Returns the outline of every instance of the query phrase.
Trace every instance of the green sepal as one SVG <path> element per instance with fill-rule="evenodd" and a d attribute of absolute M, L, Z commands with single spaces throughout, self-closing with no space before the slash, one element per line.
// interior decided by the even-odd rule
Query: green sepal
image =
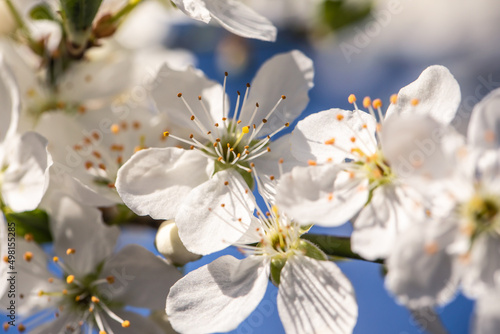
<path fill-rule="evenodd" d="M 56 21 L 56 18 L 49 5 L 45 3 L 40 3 L 32 8 L 29 13 L 30 17 L 34 20 L 45 20 Z"/>
<path fill-rule="evenodd" d="M 83 32 L 89 30 L 92 26 L 93 21 L 96 15 L 101 4 L 102 0 L 61 0 L 61 5 L 63 12 L 64 16 L 68 22 L 69 27 L 70 27 L 76 32 Z"/>
<path fill-rule="evenodd" d="M 280 282 L 280 275 L 282 270 L 285 265 L 287 260 L 287 256 L 285 255 L 276 255 L 271 259 L 270 270 L 270 277 L 273 284 L 278 287 Z"/>
<path fill-rule="evenodd" d="M 322 19 L 326 26 L 333 31 L 336 31 L 367 18 L 372 11 L 373 3 L 371 2 L 357 6 L 352 5 L 346 0 L 335 1 L 329 0 L 323 2 L 321 13 Z"/>
<path fill-rule="evenodd" d="M 300 240 L 300 242 L 298 248 L 297 248 L 303 255 L 319 261 L 324 261 L 328 260 L 328 258 L 326 254 L 322 252 L 319 248 L 309 241 L 307 240 Z"/>
<path fill-rule="evenodd" d="M 302 240 L 308 240 L 317 247 L 323 252 L 327 255 L 334 258 L 340 257 L 359 260 L 368 261 L 359 255 L 351 250 L 351 241 L 349 237 L 343 237 L 327 235 L 321 235 L 308 233 L 301 236 Z M 381 259 L 368 262 L 381 263 L 385 262 Z"/>
<path fill-rule="evenodd" d="M 34 239 L 37 243 L 41 243 L 50 242 L 53 240 L 49 224 L 49 216 L 44 210 L 36 209 L 32 211 L 20 212 L 10 212 L 5 214 L 7 222 L 14 222 L 16 229 L 16 235 L 22 237 L 28 234 L 32 235 Z"/>

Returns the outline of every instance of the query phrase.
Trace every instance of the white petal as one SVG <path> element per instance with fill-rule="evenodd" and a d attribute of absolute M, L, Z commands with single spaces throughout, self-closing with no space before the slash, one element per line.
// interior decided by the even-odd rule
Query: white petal
<path fill-rule="evenodd" d="M 500 89 L 496 89 L 489 94 L 474 107 L 468 127 L 468 142 L 474 146 L 490 149 L 496 149 L 500 148 L 500 113 L 498 112 L 500 107 Z"/>
<path fill-rule="evenodd" d="M 68 167 L 58 162 L 54 162 L 49 168 L 49 175 L 50 182 L 47 190 L 40 204 L 40 207 L 50 211 L 53 206 L 57 204 L 57 197 L 63 194 L 69 195 L 77 201 L 85 205 L 96 207 L 107 207 L 116 204 L 116 200 L 114 201 L 106 197 L 96 193 L 86 185 L 68 174 Z"/>
<path fill-rule="evenodd" d="M 500 289 L 496 289 L 495 291 L 489 291 L 483 295 L 476 301 L 475 310 L 474 328 L 473 333 L 476 334 L 495 334 L 500 332 L 500 303 L 498 302 L 500 299 Z"/>
<path fill-rule="evenodd" d="M 81 277 L 95 271 L 98 264 L 111 255 L 115 246 L 119 233 L 118 227 L 114 226 L 112 227 L 104 225 L 101 216 L 101 212 L 97 209 L 80 205 L 75 201 L 69 197 L 60 197 L 59 204 L 51 214 L 51 227 L 54 240 L 54 251 L 61 260 L 73 270 L 72 274 L 78 277 Z M 71 248 L 75 250 L 74 254 L 67 255 L 66 251 Z"/>
<path fill-rule="evenodd" d="M 408 178 L 416 175 L 435 178 L 440 178 L 448 176 L 456 169 L 457 163 L 454 159 L 457 155 L 458 150 L 464 145 L 464 138 L 453 130 L 451 127 L 443 125 L 427 115 L 407 115 L 405 118 L 395 114 L 384 123 L 381 138 L 382 150 L 385 158 L 398 178 Z"/>
<path fill-rule="evenodd" d="M 463 290 L 466 295 L 471 298 L 477 298 L 488 291 L 500 286 L 500 237 L 496 234 L 483 234 L 475 239 L 472 247 L 469 262 L 466 266 L 463 278 Z"/>
<path fill-rule="evenodd" d="M 60 90 L 59 94 L 65 101 L 69 102 L 80 103 L 84 101 L 95 99 L 110 99 L 123 92 L 130 85 L 133 72 L 133 57 L 126 51 L 115 50 L 104 57 L 91 60 L 85 60 L 77 63 L 73 63 L 61 79 L 59 84 Z"/>
<path fill-rule="evenodd" d="M 32 329 L 28 327 L 29 333 L 34 334 L 60 333 L 64 333 L 66 331 L 76 330 L 80 328 L 79 321 L 82 319 L 75 312 L 67 311 L 63 312 L 54 311 L 54 317 L 50 319 L 51 321 L 38 326 Z M 60 315 L 57 318 L 55 315 L 56 312 Z"/>
<path fill-rule="evenodd" d="M 268 41 L 276 41 L 277 29 L 270 21 L 253 10 L 239 1 L 231 0 L 204 0 L 206 8 L 210 13 L 211 17 L 221 24 L 227 30 L 237 35 L 247 38 L 253 38 Z"/>
<path fill-rule="evenodd" d="M 270 176 L 271 175 L 278 177 L 281 172 L 286 173 L 291 171 L 296 166 L 306 166 L 307 163 L 300 161 L 293 156 L 291 152 L 291 134 L 287 134 L 270 143 L 269 147 L 271 151 L 263 155 L 255 160 L 255 165 L 259 173 Z"/>
<path fill-rule="evenodd" d="M 189 273 L 172 287 L 168 296 L 166 311 L 173 327 L 176 331 L 188 334 L 195 333 L 227 332 L 234 329 L 252 312 L 262 299 L 267 288 L 269 271 L 268 269 L 269 263 L 262 258 L 250 257 L 243 260 L 239 260 L 231 256 L 227 255 L 221 257 L 209 264 Z"/>
<path fill-rule="evenodd" d="M 32 210 L 36 208 L 40 202 L 48 186 L 48 168 L 52 162 L 47 150 L 47 143 L 46 139 L 34 132 L 27 132 L 20 137 L 16 136 L 11 138 L 5 144 L 6 153 L 5 162 L 8 167 L 4 172 L 2 184 L 2 195 L 6 204 L 12 208 L 12 210 L 19 212 Z"/>
<path fill-rule="evenodd" d="M 294 256 L 289 258 L 282 271 L 281 276 L 278 295 L 278 309 L 281 320 L 287 334 L 314 333 L 351 333 L 357 321 L 358 309 L 353 288 L 349 280 L 333 262 L 319 261 L 303 256 Z"/>
<path fill-rule="evenodd" d="M 224 99 L 228 111 L 228 102 L 221 85 L 214 81 L 207 79 L 202 72 L 191 67 L 183 71 L 176 71 L 164 65 L 159 71 L 153 84 L 152 95 L 157 107 L 160 112 L 166 113 L 172 127 L 172 134 L 176 136 L 176 128 L 189 129 L 191 133 L 195 133 L 195 138 L 200 139 L 198 135 L 205 135 L 196 125 L 191 119 L 191 113 L 184 103 L 182 99 L 177 97 L 180 92 L 198 121 L 204 126 L 207 131 L 212 130 L 215 123 L 222 123 L 223 112 L 222 103 Z M 200 95 L 209 112 L 209 116 L 207 116 L 199 100 Z"/>
<path fill-rule="evenodd" d="M 242 125 L 260 125 L 262 121 L 269 113 L 280 99 L 282 95 L 287 96 L 285 100 L 281 101 L 280 105 L 272 115 L 259 133 L 259 136 L 268 135 L 288 122 L 293 122 L 305 108 L 309 101 L 308 92 L 313 86 L 314 70 L 312 60 L 299 51 L 297 50 L 275 56 L 264 63 L 257 73 L 251 84 L 249 95 L 244 107 L 241 112 L 240 120 L 242 121 Z M 259 104 L 259 108 L 251 124 L 250 123 L 257 102 Z"/>
<path fill-rule="evenodd" d="M 116 188 L 122 199 L 127 206 L 139 215 L 149 215 L 156 219 L 170 219 L 176 216 L 179 207 L 192 189 L 209 179 L 205 169 L 209 160 L 198 152 L 176 148 L 152 148 L 150 149 L 142 150 L 133 155 L 119 170 L 116 182 Z"/>
<path fill-rule="evenodd" d="M 391 252 L 398 235 L 425 214 L 425 210 L 422 205 L 420 195 L 410 188 L 405 188 L 389 184 L 378 188 L 374 190 L 371 200 L 360 212 L 354 223 L 354 230 L 351 239 L 351 243 L 352 250 L 368 260 L 374 260 L 380 258 L 386 258 Z"/>
<path fill-rule="evenodd" d="M 48 279 L 54 275 L 47 269 L 47 257 L 44 251 L 34 242 L 27 242 L 22 238 L 17 238 L 15 246 L 16 250 L 16 256 L 14 264 L 16 274 L 14 279 L 16 286 L 16 297 L 23 295 L 25 298 L 17 298 L 16 303 L 16 312 L 24 316 L 28 316 L 38 311 L 55 307 L 62 297 L 54 296 L 49 300 L 48 296 L 41 297 L 37 295 L 39 291 L 62 291 L 64 284 L 56 278 L 53 283 L 49 283 Z M 9 293 L 5 293 L 0 300 L 2 309 L 10 305 Z M 24 259 L 24 255 L 28 252 L 32 253 L 32 257 L 29 262 Z M 7 274 L 3 277 L 6 281 L 11 278 L 11 274 Z"/>
<path fill-rule="evenodd" d="M 370 115 L 363 112 L 350 111 L 338 109 L 331 109 L 310 115 L 298 123 L 292 134 L 292 154 L 298 159 L 304 161 L 311 160 L 323 163 L 328 161 L 339 162 L 343 162 L 346 158 L 353 159 L 357 159 L 357 155 L 351 154 L 351 149 L 358 147 L 368 155 L 375 153 L 377 146 L 375 136 L 376 120 Z M 356 138 L 355 143 L 350 139 Z M 343 118 L 339 121 L 337 117 Z M 366 124 L 366 129 L 362 128 Z"/>
<path fill-rule="evenodd" d="M 105 278 L 109 276 L 113 276 L 115 280 L 114 284 L 100 286 L 100 295 L 110 299 L 110 301 L 122 303 L 126 305 L 151 309 L 163 309 L 169 288 L 178 280 L 182 277 L 181 273 L 173 266 L 168 264 L 163 260 L 139 245 L 128 245 L 105 261 L 100 277 Z"/>
<path fill-rule="evenodd" d="M 11 136 L 16 131 L 20 108 L 20 98 L 17 86 L 13 76 L 2 55 L 0 55 L 0 101 L 2 101 L 2 108 L 0 114 L 0 142 L 4 141 L 7 136 Z"/>
<path fill-rule="evenodd" d="M 401 114 L 411 114 L 416 113 L 429 115 L 439 122 L 446 124 L 450 123 L 454 117 L 461 100 L 460 88 L 456 80 L 446 67 L 437 65 L 429 67 L 423 71 L 417 80 L 403 88 L 399 91 L 396 104 L 391 104 L 386 113 L 386 120 L 392 113 Z M 414 98 L 419 101 L 417 106 L 411 105 Z"/>
<path fill-rule="evenodd" d="M 368 180 L 364 178 L 351 178 L 348 173 L 333 165 L 329 164 L 322 166 L 296 167 L 291 172 L 282 176 L 277 187 L 277 205 L 291 217 L 303 224 L 314 223 L 323 226 L 338 226 L 348 221 L 363 207 L 368 199 Z"/>
<path fill-rule="evenodd" d="M 194 253 L 204 255 L 224 249 L 241 238 L 249 228 L 254 209 L 252 194 L 242 177 L 235 170 L 229 169 L 216 173 L 212 178 L 191 191 L 182 204 L 175 218 L 179 231 L 179 235 L 188 250 Z"/>
<path fill-rule="evenodd" d="M 207 23 L 211 20 L 210 12 L 206 8 L 205 1 L 201 0 L 171 0 L 175 5 L 186 14 L 192 18 L 203 22 Z"/>
<path fill-rule="evenodd" d="M 443 221 L 432 221 L 410 227 L 407 231 L 399 235 L 391 254 L 387 260 L 388 272 L 385 283 L 388 290 L 395 294 L 398 301 L 412 308 L 418 308 L 446 304 L 456 293 L 459 277 L 454 257 L 447 253 L 447 247 L 454 237 L 454 226 Z"/>

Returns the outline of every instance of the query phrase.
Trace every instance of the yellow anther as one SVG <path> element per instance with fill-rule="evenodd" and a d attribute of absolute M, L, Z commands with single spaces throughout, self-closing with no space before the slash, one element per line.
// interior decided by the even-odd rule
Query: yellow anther
<path fill-rule="evenodd" d="M 25 241 L 30 242 L 34 240 L 34 238 L 32 234 L 28 233 L 24 235 L 24 237 Z"/>
<path fill-rule="evenodd" d="M 436 242 L 432 242 L 430 243 L 429 243 L 424 246 L 424 250 L 426 254 L 431 255 L 435 254 L 438 252 L 439 248 L 438 244 Z"/>
<path fill-rule="evenodd" d="M 73 275 L 69 275 L 68 277 L 67 275 L 66 282 L 69 284 L 73 283 L 74 279 L 75 281 L 75 276 Z"/>
<path fill-rule="evenodd" d="M 308 160 L 308 165 L 312 166 L 316 166 L 317 164 L 317 162 L 312 160 Z"/>
<path fill-rule="evenodd" d="M 341 114 L 338 114 L 336 117 L 338 121 L 342 121 L 344 118 L 345 117 Z"/>
<path fill-rule="evenodd" d="M 377 109 L 382 107 L 382 101 L 379 99 L 375 99 L 373 102 L 373 108 Z"/>
<path fill-rule="evenodd" d="M 367 108 L 371 106 L 371 98 L 369 97 L 365 97 L 363 101 L 363 105 L 366 109 Z"/>
<path fill-rule="evenodd" d="M 28 251 L 29 252 L 26 252 L 23 256 L 24 260 L 28 262 L 30 262 L 31 261 L 33 257 L 33 253 Z"/>
<path fill-rule="evenodd" d="M 67 295 L 68 293 L 67 289 L 63 289 L 62 293 L 64 294 L 62 295 Z"/>
<path fill-rule="evenodd" d="M 356 138 L 355 137 L 352 137 L 351 136 L 350 141 L 354 143 L 356 140 Z"/>
<path fill-rule="evenodd" d="M 355 102 L 356 102 L 356 96 L 354 94 L 350 94 L 348 98 L 348 102 L 352 104 Z"/>
<path fill-rule="evenodd" d="M 419 100 L 417 99 L 412 99 L 410 103 L 411 103 L 412 106 L 417 106 L 419 104 Z"/>
<path fill-rule="evenodd" d="M 55 282 L 54 281 L 54 278 L 50 277 L 49 279 L 48 277 L 48 282 L 51 283 Z"/>
<path fill-rule="evenodd" d="M 334 196 L 333 197 L 333 193 L 330 193 L 328 196 L 328 201 L 332 201 Z"/>
<path fill-rule="evenodd" d="M 108 334 L 104 331 L 99 331 L 99 334 Z"/>
<path fill-rule="evenodd" d="M 126 320 L 124 321 L 123 321 L 121 325 L 122 325 L 122 327 L 126 328 L 130 326 L 130 321 Z"/>
<path fill-rule="evenodd" d="M 27 329 L 26 328 L 23 324 L 19 324 L 18 326 L 18 330 L 19 332 L 23 332 Z"/>
<path fill-rule="evenodd" d="M 111 127 L 111 131 L 114 135 L 115 134 L 119 133 L 120 129 L 120 126 L 117 124 L 113 124 Z"/>
<path fill-rule="evenodd" d="M 98 298 L 94 296 L 92 296 L 91 299 L 92 302 L 95 303 L 99 303 L 100 302 L 99 298 Z"/>
<path fill-rule="evenodd" d="M 168 137 L 169 136 L 169 132 L 167 131 L 166 130 L 163 134 L 164 137 Z"/>
<path fill-rule="evenodd" d="M 55 262 L 55 263 L 59 262 L 59 258 L 56 256 L 53 257 L 53 262 Z"/>
<path fill-rule="evenodd" d="M 246 134 L 249 133 L 249 126 L 246 126 L 242 128 L 242 132 Z"/>
<path fill-rule="evenodd" d="M 106 277 L 106 279 L 109 284 L 113 284 L 115 281 L 115 277 L 113 276 L 110 276 Z"/>
<path fill-rule="evenodd" d="M 178 93 L 177 96 L 177 97 L 181 98 L 179 97 L 182 97 L 182 93 Z"/>
<path fill-rule="evenodd" d="M 73 254 L 76 252 L 75 249 L 71 248 L 68 248 L 66 251 L 67 256 L 68 255 Z"/>
<path fill-rule="evenodd" d="M 392 96 L 391 94 L 390 101 L 392 104 L 396 104 L 398 99 L 398 95 L 397 94 L 393 94 Z"/>
<path fill-rule="evenodd" d="M 37 294 L 39 297 L 43 296 L 45 294 L 43 290 L 40 290 Z"/>
<path fill-rule="evenodd" d="M 490 130 L 486 130 L 484 136 L 486 142 L 491 143 L 495 141 L 496 137 L 494 132 Z"/>
<path fill-rule="evenodd" d="M 76 302 L 80 301 L 81 297 L 80 296 L 76 296 L 75 299 Z"/>
<path fill-rule="evenodd" d="M 285 97 L 287 96 L 283 95 L 281 97 L 283 100 L 287 98 Z"/>

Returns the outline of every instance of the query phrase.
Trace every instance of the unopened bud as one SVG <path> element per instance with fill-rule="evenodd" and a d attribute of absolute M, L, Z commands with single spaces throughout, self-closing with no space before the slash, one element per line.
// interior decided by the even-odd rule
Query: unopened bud
<path fill-rule="evenodd" d="M 201 255 L 195 254 L 186 249 L 179 236 L 177 226 L 173 220 L 167 220 L 160 225 L 155 240 L 157 250 L 168 260 L 173 264 L 181 266 L 189 262 L 197 260 L 201 258 Z"/>

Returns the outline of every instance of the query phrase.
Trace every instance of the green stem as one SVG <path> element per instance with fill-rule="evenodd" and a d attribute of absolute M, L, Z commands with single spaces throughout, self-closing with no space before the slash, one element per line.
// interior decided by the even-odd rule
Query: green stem
<path fill-rule="evenodd" d="M 122 18 L 123 17 L 129 14 L 136 6 L 142 2 L 142 0 L 129 0 L 129 2 L 120 10 L 114 15 L 113 16 L 111 20 L 112 22 L 116 22 Z"/>
<path fill-rule="evenodd" d="M 312 234 L 308 233 L 303 235 L 302 234 L 302 238 L 311 242 L 320 248 L 326 255 L 336 257 L 342 257 L 346 258 L 366 261 L 376 263 L 383 264 L 384 262 L 381 258 L 373 261 L 368 260 L 355 253 L 351 249 L 351 242 L 349 237 L 342 237 L 336 236 L 324 235 Z"/>

